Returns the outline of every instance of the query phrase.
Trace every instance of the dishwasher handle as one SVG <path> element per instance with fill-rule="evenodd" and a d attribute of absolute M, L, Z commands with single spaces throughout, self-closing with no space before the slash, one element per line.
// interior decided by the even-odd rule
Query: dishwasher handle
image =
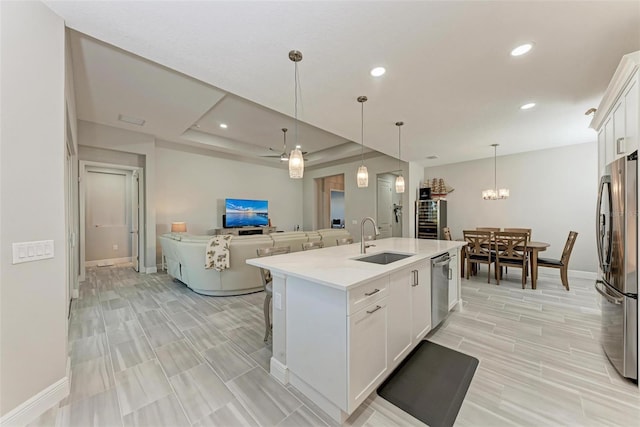
<path fill-rule="evenodd" d="M 433 258 L 432 261 L 432 266 L 433 268 L 442 266 L 447 265 L 450 263 L 451 259 L 448 253 L 438 258 Z"/>

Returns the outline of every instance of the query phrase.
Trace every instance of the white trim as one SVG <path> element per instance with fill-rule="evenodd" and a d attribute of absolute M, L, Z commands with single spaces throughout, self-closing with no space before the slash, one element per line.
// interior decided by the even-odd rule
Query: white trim
<path fill-rule="evenodd" d="M 275 378 L 281 383 L 285 385 L 289 383 L 289 372 L 288 367 L 284 365 L 276 359 L 273 356 L 270 360 L 270 374 Z"/>
<path fill-rule="evenodd" d="M 75 299 L 79 298 L 79 289 L 74 289 L 72 294 L 72 298 Z"/>
<path fill-rule="evenodd" d="M 69 395 L 70 387 L 70 381 L 69 372 L 70 366 L 68 361 L 67 368 L 67 375 L 58 381 L 43 390 L 18 406 L 0 418 L 0 425 L 5 426 L 21 426 L 29 424 Z"/>
<path fill-rule="evenodd" d="M 131 257 L 120 257 L 122 258 L 104 259 L 100 260 L 86 261 L 84 265 L 87 267 L 99 266 L 104 263 L 116 264 L 131 263 L 132 261 Z"/>
<path fill-rule="evenodd" d="M 157 273 L 158 271 L 157 266 L 155 267 L 147 267 L 145 268 L 145 272 L 146 274 L 150 274 Z"/>

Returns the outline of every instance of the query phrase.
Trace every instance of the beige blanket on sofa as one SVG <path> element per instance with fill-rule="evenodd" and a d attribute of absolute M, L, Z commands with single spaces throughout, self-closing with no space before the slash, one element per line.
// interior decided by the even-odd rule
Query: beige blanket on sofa
<path fill-rule="evenodd" d="M 221 236 L 216 236 L 210 239 L 207 245 L 206 251 L 205 264 L 205 269 L 214 269 L 217 271 L 221 271 L 230 268 L 230 262 L 229 247 L 232 236 L 230 235 L 219 235 Z"/>

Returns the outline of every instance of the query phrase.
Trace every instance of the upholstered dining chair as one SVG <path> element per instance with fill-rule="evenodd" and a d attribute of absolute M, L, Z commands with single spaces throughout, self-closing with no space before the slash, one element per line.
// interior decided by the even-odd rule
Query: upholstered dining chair
<path fill-rule="evenodd" d="M 447 240 L 452 240 L 451 231 L 452 230 L 448 227 L 444 227 L 443 230 L 444 239 Z"/>
<path fill-rule="evenodd" d="M 324 242 L 320 241 L 316 241 L 312 242 L 306 242 L 302 243 L 302 250 L 304 251 L 308 250 L 319 249 L 324 247 Z"/>
<path fill-rule="evenodd" d="M 562 283 L 566 290 L 569 291 L 569 286 L 567 274 L 569 261 L 575 241 L 577 237 L 578 233 L 574 231 L 570 231 L 560 259 L 554 259 L 538 257 L 537 262 L 539 267 L 555 268 L 560 269 L 560 274 Z"/>
<path fill-rule="evenodd" d="M 345 237 L 345 238 L 336 239 L 336 245 L 339 246 L 344 245 L 348 245 L 353 243 L 353 238 L 349 237 Z"/>
<path fill-rule="evenodd" d="M 502 274 L 501 266 L 522 268 L 522 288 L 525 289 L 526 280 L 528 269 L 528 252 L 527 250 L 528 236 L 526 232 L 494 232 L 496 271 L 497 284 L 499 285 Z"/>
<path fill-rule="evenodd" d="M 273 289 L 272 286 L 273 279 L 270 270 L 264 268 L 260 268 L 262 280 L 266 295 L 265 296 L 264 307 L 265 329 L 266 329 L 265 334 L 264 342 L 267 342 L 272 329 L 272 325 L 270 311 L 270 304 L 272 300 Z M 263 257 L 290 253 L 290 246 L 282 246 L 280 247 L 274 247 L 258 248 L 256 251 L 258 257 Z"/>
<path fill-rule="evenodd" d="M 465 248 L 466 268 L 466 279 L 469 279 L 472 264 L 488 264 L 488 273 L 487 282 L 490 283 L 491 269 L 491 264 L 495 263 L 495 256 L 492 252 L 491 247 L 491 242 L 492 234 L 490 231 L 464 230 L 463 233 L 464 239 L 467 244 Z"/>

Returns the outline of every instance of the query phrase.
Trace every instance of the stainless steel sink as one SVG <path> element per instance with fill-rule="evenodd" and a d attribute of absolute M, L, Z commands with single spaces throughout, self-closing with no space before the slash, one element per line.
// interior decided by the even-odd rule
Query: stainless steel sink
<path fill-rule="evenodd" d="M 385 265 L 404 259 L 408 257 L 413 256 L 413 254 L 406 254 L 390 252 L 383 252 L 363 257 L 357 258 L 354 260 Z"/>

